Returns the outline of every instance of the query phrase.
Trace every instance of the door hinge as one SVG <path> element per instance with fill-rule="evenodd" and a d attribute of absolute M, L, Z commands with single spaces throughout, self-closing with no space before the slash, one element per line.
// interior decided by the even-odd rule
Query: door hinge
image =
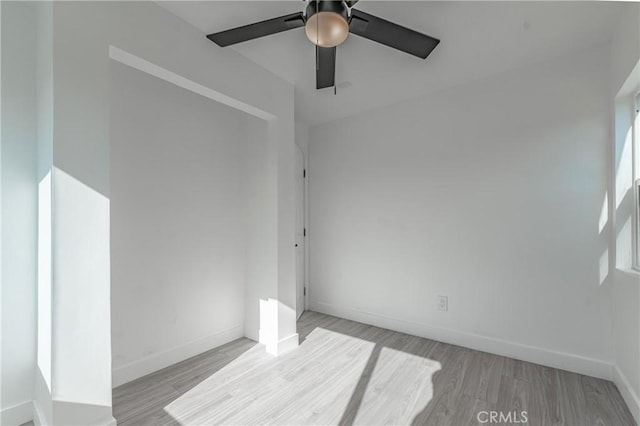
<path fill-rule="evenodd" d="M 303 178 L 306 178 L 306 169 L 303 169 Z"/>
<path fill-rule="evenodd" d="M 303 236 L 307 237 L 306 236 L 306 228 L 303 228 Z"/>
<path fill-rule="evenodd" d="M 303 295 L 307 296 L 306 295 L 306 290 L 307 290 L 305 286 L 303 290 Z"/>

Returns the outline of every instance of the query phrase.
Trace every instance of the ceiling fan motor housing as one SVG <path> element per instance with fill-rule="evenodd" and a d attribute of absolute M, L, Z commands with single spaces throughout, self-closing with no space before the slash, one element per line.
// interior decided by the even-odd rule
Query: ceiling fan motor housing
<path fill-rule="evenodd" d="M 332 12 L 341 15 L 344 19 L 348 21 L 348 9 L 343 1 L 323 1 L 309 0 L 305 9 L 305 17 L 307 20 L 312 16 L 320 12 Z"/>

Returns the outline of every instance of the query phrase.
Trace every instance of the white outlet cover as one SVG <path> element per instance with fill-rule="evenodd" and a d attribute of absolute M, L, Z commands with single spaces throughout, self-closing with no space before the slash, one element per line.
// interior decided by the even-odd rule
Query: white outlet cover
<path fill-rule="evenodd" d="M 438 310 L 443 311 L 448 311 L 448 297 L 446 296 L 438 296 Z"/>

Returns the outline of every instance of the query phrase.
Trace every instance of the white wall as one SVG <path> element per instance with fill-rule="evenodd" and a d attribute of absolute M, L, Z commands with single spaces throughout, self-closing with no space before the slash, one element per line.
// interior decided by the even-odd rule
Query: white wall
<path fill-rule="evenodd" d="M 150 372 L 147 368 L 157 362 L 156 369 L 243 336 L 245 251 L 242 194 L 242 147 L 245 142 L 245 114 L 115 62 L 112 66 L 110 167 L 112 296 L 112 341 L 114 385 Z"/>
<path fill-rule="evenodd" d="M 2 338 L 1 357 L 0 423 L 4 425 L 22 424 L 30 419 L 32 409 L 34 370 L 36 362 L 36 245 L 37 203 L 36 158 L 37 135 L 36 52 L 36 20 L 35 9 L 30 3 L 2 2 L 1 7 L 2 94 L 1 153 L 0 175 L 2 200 L 1 216 L 1 266 L 1 333 Z"/>
<path fill-rule="evenodd" d="M 633 161 L 630 130 L 633 117 L 634 96 L 640 89 L 640 4 L 636 3 L 628 5 L 630 9 L 619 22 L 612 42 L 611 59 L 612 76 L 610 101 L 612 104 L 614 117 L 613 136 L 613 157 L 611 161 L 614 171 L 611 177 L 611 193 L 616 194 L 611 200 L 612 217 L 615 224 L 615 231 L 611 245 L 615 261 L 611 264 L 614 278 L 613 293 L 613 330 L 615 353 L 614 381 L 620 390 L 635 417 L 636 421 L 640 421 L 640 274 L 632 269 L 632 221 L 634 205 L 632 186 L 631 166 Z"/>
<path fill-rule="evenodd" d="M 303 153 L 306 159 L 308 153 L 309 139 L 309 127 L 305 124 L 301 122 L 295 122 L 295 141 L 297 146 L 301 149 Z"/>
<path fill-rule="evenodd" d="M 609 49 L 601 48 L 537 65 L 312 128 L 310 148 L 310 280 L 312 309 L 479 349 L 598 376 L 610 377 L 613 358 L 611 331 L 611 285 L 605 264 L 602 272 L 601 259 L 607 259 L 608 234 L 600 235 L 598 226 L 608 182 L 609 86 Z M 449 312 L 436 310 L 437 295 L 448 296 Z"/>
<path fill-rule="evenodd" d="M 270 153 L 267 137 L 267 125 L 264 121 L 247 116 L 245 120 L 244 164 L 243 183 L 244 211 L 243 215 L 245 224 L 243 236 L 246 248 L 245 257 L 245 302 L 244 335 L 254 340 L 259 340 L 260 322 L 260 301 L 268 299 L 270 295 L 269 289 L 276 286 L 276 254 L 271 248 L 270 242 L 276 238 L 274 231 L 274 224 L 277 220 L 277 212 L 273 201 L 275 197 L 273 190 L 273 171 L 276 166 L 275 158 Z"/>
<path fill-rule="evenodd" d="M 278 160 L 273 182 L 277 206 L 276 240 L 270 241 L 270 249 L 277 253 L 277 285 L 269 289 L 270 296 L 288 303 L 295 288 L 294 259 L 293 198 L 293 88 L 287 83 L 252 63 L 232 50 L 216 47 L 202 33 L 152 2 L 56 2 L 51 4 L 52 40 L 53 146 L 53 267 L 52 394 L 38 393 L 35 403 L 47 422 L 66 424 L 107 424 L 114 421 L 111 416 L 111 368 L 109 168 L 108 157 L 110 139 L 109 98 L 111 53 L 115 47 L 189 86 L 190 90 L 211 94 L 236 108 L 268 117 L 272 129 L 267 138 Z M 277 312 L 282 330 L 295 329 L 295 317 L 284 310 Z"/>

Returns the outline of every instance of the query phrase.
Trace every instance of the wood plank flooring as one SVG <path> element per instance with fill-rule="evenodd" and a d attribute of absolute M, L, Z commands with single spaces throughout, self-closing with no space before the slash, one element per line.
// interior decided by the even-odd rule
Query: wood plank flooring
<path fill-rule="evenodd" d="M 619 392 L 611 382 L 391 331 L 313 312 L 305 312 L 297 324 L 302 343 L 297 350 L 279 357 L 267 355 L 262 346 L 248 339 L 240 339 L 117 388 L 113 392 L 113 411 L 119 425 L 147 425 L 284 424 L 288 425 L 327 424 L 480 425 L 478 412 L 501 411 L 512 418 L 499 424 L 518 424 L 516 420 L 523 421 L 520 411 L 527 411 L 528 425 L 636 425 Z"/>

